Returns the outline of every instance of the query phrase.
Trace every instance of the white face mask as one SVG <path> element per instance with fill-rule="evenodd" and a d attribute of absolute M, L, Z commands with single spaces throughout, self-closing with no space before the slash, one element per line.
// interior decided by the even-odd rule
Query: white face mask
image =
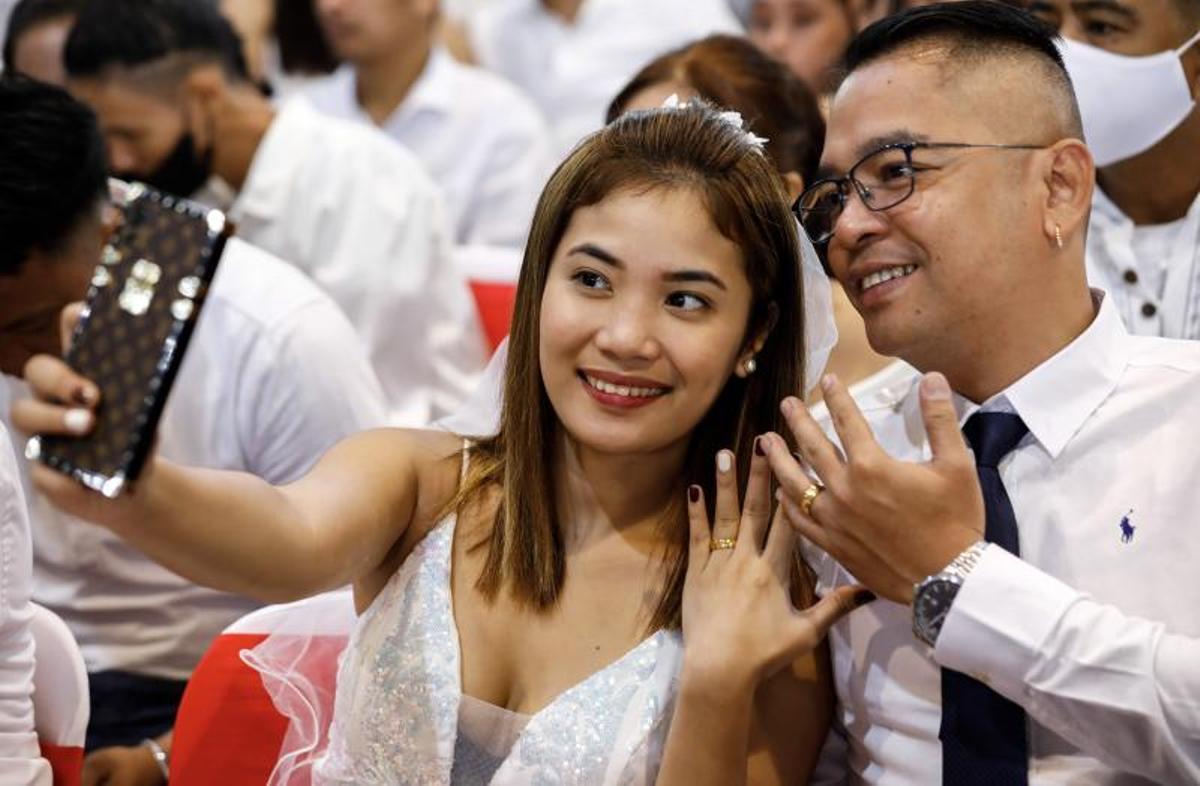
<path fill-rule="evenodd" d="M 1120 55 L 1070 39 L 1063 39 L 1060 48 L 1079 103 L 1086 140 L 1098 166 L 1103 166 L 1135 156 L 1153 147 L 1179 125 L 1191 112 L 1195 104 L 1180 58 L 1200 37 L 1199 32 L 1177 49 L 1139 57 Z"/>

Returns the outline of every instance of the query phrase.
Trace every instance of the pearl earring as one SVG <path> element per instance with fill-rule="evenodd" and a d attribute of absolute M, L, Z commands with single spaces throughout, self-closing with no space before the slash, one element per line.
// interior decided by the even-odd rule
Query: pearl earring
<path fill-rule="evenodd" d="M 751 376 L 757 369 L 757 363 L 755 359 L 751 357 L 744 362 L 743 366 L 746 374 Z"/>

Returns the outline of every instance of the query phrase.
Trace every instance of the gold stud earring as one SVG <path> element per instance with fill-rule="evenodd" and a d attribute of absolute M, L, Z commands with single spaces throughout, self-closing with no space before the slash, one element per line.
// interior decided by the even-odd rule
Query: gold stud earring
<path fill-rule="evenodd" d="M 757 361 L 752 357 L 744 362 L 743 366 L 747 376 L 752 375 L 757 369 Z"/>
<path fill-rule="evenodd" d="M 1064 243 L 1062 235 L 1060 226 L 1056 224 L 1055 227 L 1055 236 L 1057 248 L 1061 250 L 1064 248 Z"/>

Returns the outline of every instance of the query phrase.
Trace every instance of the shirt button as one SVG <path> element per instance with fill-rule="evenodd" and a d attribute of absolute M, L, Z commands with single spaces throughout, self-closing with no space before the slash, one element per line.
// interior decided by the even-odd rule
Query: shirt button
<path fill-rule="evenodd" d="M 1123 278 L 1125 282 L 1132 285 L 1137 283 L 1139 279 L 1137 272 L 1133 269 L 1124 270 Z"/>
<path fill-rule="evenodd" d="M 1155 316 L 1158 309 L 1153 303 L 1146 302 L 1141 308 L 1142 315 L 1146 318 L 1151 318 Z"/>

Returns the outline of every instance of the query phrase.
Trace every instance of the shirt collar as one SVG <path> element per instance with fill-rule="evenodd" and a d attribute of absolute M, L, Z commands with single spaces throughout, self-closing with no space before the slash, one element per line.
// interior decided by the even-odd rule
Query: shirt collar
<path fill-rule="evenodd" d="M 380 125 L 386 128 L 419 114 L 429 113 L 442 115 L 449 114 L 456 100 L 454 78 L 454 69 L 462 67 L 441 47 L 433 47 L 421 71 L 404 99 Z M 371 119 L 360 105 L 352 67 L 342 65 L 334 75 L 338 80 L 337 87 L 352 114 L 370 124 Z"/>
<path fill-rule="evenodd" d="M 1127 332 L 1113 303 L 1100 290 L 1092 290 L 1092 297 L 1098 312 L 1088 328 L 1065 347 L 1004 390 L 980 405 L 955 393 L 954 404 L 961 423 L 979 410 L 1010 412 L 1020 415 L 1032 435 L 1053 458 L 1057 458 L 1086 421 L 1115 388 L 1128 362 L 1130 351 Z M 923 434 L 918 388 L 914 385 L 902 408 L 909 434 Z"/>
<path fill-rule="evenodd" d="M 424 68 L 412 86 L 408 94 L 384 124 L 387 125 L 400 118 L 407 117 L 423 112 L 448 113 L 453 107 L 455 99 L 453 92 L 453 71 L 458 65 L 441 47 L 433 47 Z"/>
<path fill-rule="evenodd" d="M 285 211 L 292 185 L 292 175 L 297 157 L 322 148 L 318 141 L 312 138 L 320 118 L 305 98 L 298 96 L 289 100 L 277 113 L 255 152 L 245 182 L 229 212 L 235 222 L 248 215 L 270 221 Z"/>
<path fill-rule="evenodd" d="M 1091 217 L 1091 229 L 1107 230 L 1113 227 L 1127 226 L 1131 232 L 1135 227 L 1134 221 L 1124 213 L 1118 205 L 1097 184 L 1094 190 Z M 1185 220 L 1200 218 L 1200 193 L 1188 209 Z"/>
<path fill-rule="evenodd" d="M 1132 221 L 1123 212 L 1100 187 L 1098 182 L 1093 193 L 1093 198 L 1091 214 L 1091 224 L 1104 228 L 1126 224 L 1132 225 Z"/>

